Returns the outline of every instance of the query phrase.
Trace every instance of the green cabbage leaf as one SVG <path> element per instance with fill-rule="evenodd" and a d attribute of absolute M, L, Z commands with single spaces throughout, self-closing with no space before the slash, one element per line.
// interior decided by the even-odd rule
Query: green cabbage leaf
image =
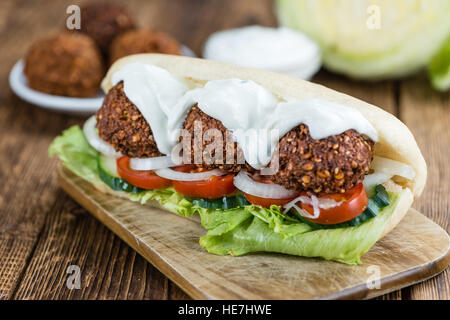
<path fill-rule="evenodd" d="M 429 66 L 429 72 L 432 83 L 434 88 L 440 91 L 446 91 L 450 89 L 450 37 L 445 44 L 432 60 Z"/>

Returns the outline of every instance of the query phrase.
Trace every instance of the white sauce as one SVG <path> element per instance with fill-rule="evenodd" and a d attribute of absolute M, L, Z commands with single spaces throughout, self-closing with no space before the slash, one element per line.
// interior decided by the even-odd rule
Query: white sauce
<path fill-rule="evenodd" d="M 252 81 L 235 79 L 214 80 L 207 82 L 204 87 L 191 90 L 164 69 L 146 64 L 134 63 L 125 66 L 113 76 L 113 85 L 123 80 L 125 94 L 138 108 L 152 129 L 160 153 L 169 155 L 177 142 L 186 114 L 195 103 L 206 114 L 222 122 L 225 127 L 233 132 L 233 138 L 243 150 L 246 161 L 256 169 L 261 169 L 269 164 L 279 140 L 285 134 L 300 123 L 308 125 L 312 138 L 319 139 L 340 134 L 349 129 L 353 129 L 377 142 L 377 132 L 365 117 L 357 110 L 346 106 L 318 99 L 292 100 L 282 102 L 268 90 Z"/>
<path fill-rule="evenodd" d="M 256 68 L 285 73 L 305 79 L 308 79 L 317 72 L 321 65 L 321 55 L 319 47 L 315 42 L 305 35 L 299 32 L 286 28 L 272 28 L 257 26 L 250 26 L 241 28 L 222 31 L 212 34 L 208 39 L 204 48 L 203 56 L 207 59 L 231 63 L 242 66 Z"/>
<path fill-rule="evenodd" d="M 135 104 L 152 129 L 155 141 L 160 152 L 164 154 L 170 154 L 172 148 L 176 142 L 178 137 L 178 128 L 181 128 L 186 110 L 183 109 L 185 106 L 179 103 L 188 89 L 184 84 L 173 76 L 166 70 L 152 65 L 140 63 L 133 63 L 127 65 L 113 75 L 112 80 L 113 86 L 122 81 L 124 82 L 124 91 L 129 100 Z"/>
<path fill-rule="evenodd" d="M 266 89 L 252 81 L 235 79 L 209 81 L 203 88 L 196 89 L 192 92 L 194 100 L 198 102 L 198 107 L 205 113 L 213 118 L 221 120 L 224 126 L 233 132 L 233 138 L 243 150 L 244 156 L 248 163 L 257 169 L 259 169 L 267 165 L 272 157 L 272 151 L 277 145 L 279 136 L 277 133 L 272 135 L 276 141 L 271 143 L 267 138 L 272 128 L 268 126 L 269 119 L 274 117 L 273 113 L 278 103 L 277 98 Z"/>

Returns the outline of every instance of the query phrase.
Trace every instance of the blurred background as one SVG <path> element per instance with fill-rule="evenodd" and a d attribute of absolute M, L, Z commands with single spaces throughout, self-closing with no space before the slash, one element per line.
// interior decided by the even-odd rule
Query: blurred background
<path fill-rule="evenodd" d="M 400 118 L 413 132 L 429 166 L 429 177 L 424 194 L 413 206 L 449 231 L 450 171 L 448 166 L 450 155 L 449 45 L 450 25 L 450 0 L 407 1 L 283 0 L 140 0 L 112 1 L 127 8 L 137 27 L 165 33 L 181 45 L 191 49 L 196 56 L 202 57 L 208 37 L 218 31 L 254 25 L 273 27 L 284 26 L 301 33 L 309 39 L 305 46 L 320 48 L 316 55 L 324 66 L 310 80 L 377 105 Z M 74 202 L 59 188 L 54 173 L 58 160 L 48 158 L 47 149 L 52 139 L 64 129 L 74 124 L 83 124 L 86 115 L 74 116 L 69 110 L 51 111 L 26 102 L 13 93 L 9 84 L 10 71 L 18 61 L 27 57 L 33 44 L 65 29 L 68 5 L 87 5 L 94 1 L 2 0 L 0 4 L 0 133 L 0 178 L 3 182 L 0 187 L 0 298 L 156 298 L 187 298 L 182 291 Z M 387 299 L 446 299 L 450 297 L 448 269 L 438 277 L 381 297 Z M 64 268 L 74 262 L 81 264 L 89 287 L 82 290 L 69 291 L 62 284 L 65 280 Z M 39 53 L 34 56 L 35 62 L 45 58 Z M 294 57 L 305 57 L 302 48 Z M 102 56 L 105 68 L 110 58 Z M 258 50 L 260 42 L 252 46 Z M 264 37 L 258 37 L 266 45 Z M 40 52 L 46 52 L 44 44 Z"/>

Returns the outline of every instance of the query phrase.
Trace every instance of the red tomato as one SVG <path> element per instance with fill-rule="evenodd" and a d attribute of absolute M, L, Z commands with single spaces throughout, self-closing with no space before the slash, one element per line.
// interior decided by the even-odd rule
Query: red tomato
<path fill-rule="evenodd" d="M 330 225 L 332 224 L 336 224 L 348 221 L 358 216 L 367 208 L 368 202 L 368 197 L 363 184 L 359 184 L 343 194 L 338 194 L 326 195 L 319 197 L 319 199 L 330 198 L 336 201 L 343 201 L 342 205 L 329 209 L 320 209 L 320 216 L 316 219 L 305 218 L 314 223 Z M 302 209 L 306 211 L 312 215 L 314 210 L 313 211 L 313 206 L 301 203 L 300 205 Z"/>
<path fill-rule="evenodd" d="M 319 218 L 313 219 L 305 218 L 313 223 L 324 224 L 336 224 L 348 221 L 358 216 L 367 208 L 368 202 L 368 197 L 363 184 L 359 184 L 345 193 L 341 194 L 333 194 L 320 196 L 319 199 L 330 198 L 338 202 L 343 202 L 340 206 L 329 209 L 321 209 Z M 283 206 L 293 200 L 298 196 L 292 198 L 282 199 L 277 199 L 263 198 L 244 193 L 248 201 L 253 204 L 266 208 L 270 208 L 271 205 Z M 313 215 L 314 211 L 311 205 L 300 203 L 300 207 L 304 210 Z M 270 181 L 261 179 L 257 179 L 258 182 L 265 183 L 273 183 Z"/>
<path fill-rule="evenodd" d="M 130 158 L 123 156 L 117 159 L 117 170 L 120 177 L 129 183 L 137 187 L 145 189 L 161 189 L 169 187 L 171 185 L 171 181 L 167 179 L 160 177 L 150 170 L 146 171 L 138 171 L 131 169 L 129 165 L 130 161 Z"/>
<path fill-rule="evenodd" d="M 172 181 L 174 187 L 177 192 L 186 196 L 191 197 L 199 198 L 214 199 L 222 197 L 230 194 L 235 191 L 235 187 L 233 182 L 234 178 L 234 174 L 230 174 L 223 176 L 219 177 L 215 176 L 211 176 L 208 180 L 198 181 Z M 173 169 L 182 172 L 200 172 L 205 170 L 199 169 L 195 169 L 194 165 L 185 165 Z"/>
<path fill-rule="evenodd" d="M 280 199 L 264 198 L 245 193 L 244 194 L 245 196 L 248 201 L 252 204 L 260 206 L 269 209 L 271 205 L 283 206 L 298 197 L 298 195 L 294 197 L 290 198 Z M 260 183 L 271 184 L 275 184 L 268 177 L 264 176 L 261 176 L 257 177 L 253 177 L 254 180 Z"/>
<path fill-rule="evenodd" d="M 260 206 L 266 208 L 270 208 L 271 205 L 283 206 L 291 201 L 295 199 L 296 198 L 279 199 L 263 198 L 244 193 L 245 196 L 248 201 L 252 204 Z"/>

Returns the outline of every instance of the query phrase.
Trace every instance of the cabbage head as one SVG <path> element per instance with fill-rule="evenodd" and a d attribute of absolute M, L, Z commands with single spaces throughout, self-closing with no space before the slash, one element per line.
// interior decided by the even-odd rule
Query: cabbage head
<path fill-rule="evenodd" d="M 450 0 L 444 0 L 277 0 L 276 4 L 277 14 L 281 25 L 296 29 L 305 33 L 313 38 L 320 44 L 323 51 L 324 64 L 329 69 L 358 79 L 381 79 L 405 76 L 427 66 L 443 47 L 446 40 L 450 35 Z M 438 66 L 448 66 L 449 56 L 445 58 L 443 63 L 441 55 Z M 447 70 L 440 70 L 441 77 Z"/>

